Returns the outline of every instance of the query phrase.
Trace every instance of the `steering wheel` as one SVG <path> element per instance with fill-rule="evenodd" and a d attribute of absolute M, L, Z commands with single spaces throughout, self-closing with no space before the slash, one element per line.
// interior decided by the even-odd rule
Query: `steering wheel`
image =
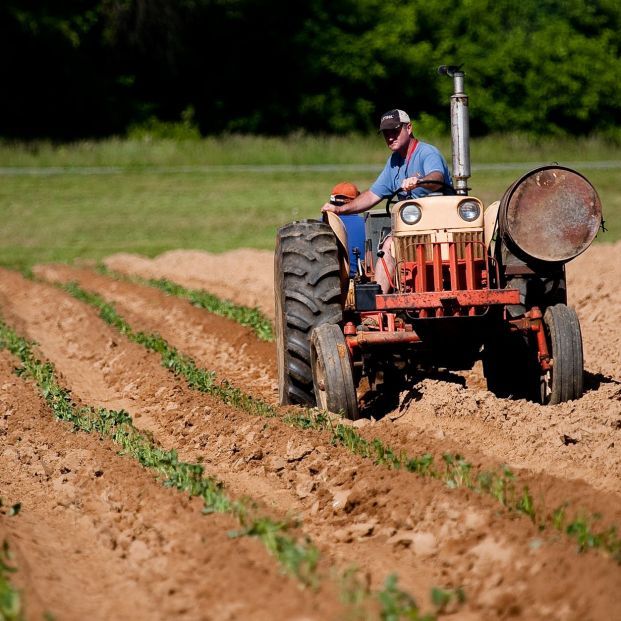
<path fill-rule="evenodd" d="M 442 181 L 436 180 L 420 180 L 417 185 L 437 185 L 441 186 L 442 190 L 447 190 L 449 195 L 454 195 L 455 191 L 454 187 Z M 399 187 L 395 192 L 394 192 L 387 198 L 386 207 L 386 211 L 388 215 L 391 215 L 390 208 L 393 202 L 400 202 L 394 200 L 397 195 L 402 192 L 408 192 Z M 407 198 L 402 200 L 408 200 Z"/>

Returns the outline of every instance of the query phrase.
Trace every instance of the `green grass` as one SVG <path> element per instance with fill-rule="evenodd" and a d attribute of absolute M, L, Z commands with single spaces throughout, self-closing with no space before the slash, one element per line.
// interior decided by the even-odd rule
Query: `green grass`
<path fill-rule="evenodd" d="M 227 135 L 196 140 L 176 140 L 146 137 L 142 139 L 112 138 L 105 140 L 58 144 L 43 141 L 23 143 L 0 140 L 0 167 L 111 166 L 142 168 L 153 166 L 216 165 L 266 165 L 367 164 L 385 160 L 387 153 L 382 137 L 377 135 L 325 136 L 298 133 L 285 138 L 244 135 Z M 494 135 L 470 140 L 473 164 L 504 162 L 618 160 L 619 156 L 619 144 L 601 137 L 573 138 L 535 138 L 517 134 L 513 135 Z M 450 160 L 450 136 L 422 134 L 417 137 L 437 145 Z"/>
<path fill-rule="evenodd" d="M 342 446 L 352 454 L 371 460 L 377 465 L 443 481 L 450 489 L 465 488 L 493 498 L 507 509 L 525 515 L 541 530 L 552 528 L 563 533 L 578 543 L 578 551 L 590 549 L 602 550 L 610 555 L 617 563 L 621 564 L 621 539 L 614 525 L 597 530 L 598 515 L 577 514 L 570 520 L 567 514 L 568 503 L 547 514 L 543 505 L 538 510 L 527 486 L 518 483 L 513 472 L 504 465 L 495 472 L 483 470 L 475 472 L 471 464 L 459 454 L 443 453 L 441 464 L 437 464 L 433 455 L 428 453 L 413 457 L 402 451 L 395 451 L 379 439 L 367 440 L 354 428 L 335 421 L 324 412 L 307 409 L 294 410 L 285 415 L 277 408 L 247 394 L 225 381 L 217 383 L 215 373 L 198 367 L 193 359 L 170 346 L 161 336 L 135 331 L 113 306 L 97 294 L 83 290 L 75 282 L 59 286 L 76 298 L 96 308 L 103 320 L 131 340 L 160 355 L 163 366 L 187 381 L 189 387 L 212 395 L 225 403 L 251 414 L 270 418 L 279 417 L 287 424 L 302 430 L 311 429 L 329 433 L 332 444 Z"/>
<path fill-rule="evenodd" d="M 69 261 L 77 258 L 99 260 L 112 253 L 124 251 L 154 256 L 169 249 L 190 248 L 219 252 L 239 247 L 273 249 L 276 228 L 293 219 L 316 217 L 333 184 L 347 179 L 366 189 L 384 164 L 388 152 L 380 137 L 325 138 L 302 136 L 285 139 L 235 136 L 186 142 L 121 140 L 65 145 L 0 143 L 0 167 L 106 166 L 121 167 L 116 174 L 78 174 L 69 170 L 56 175 L 29 175 L 3 174 L 0 178 L 0 265 L 24 268 L 38 262 Z M 477 139 L 472 143 L 473 190 L 487 202 L 494 200 L 526 169 L 476 173 L 476 164 L 507 162 L 561 162 L 619 159 L 616 146 L 599 139 L 545 141 L 535 144 L 522 136 Z M 583 170 L 601 194 L 609 232 L 601 240 L 613 241 L 621 237 L 621 192 L 618 187 L 619 168 L 608 170 Z M 200 166 L 338 164 L 345 168 L 332 171 L 269 171 L 217 169 L 202 170 Z M 450 147 L 447 137 L 435 141 L 450 161 Z M 347 171 L 347 164 L 369 165 L 367 170 Z M 181 166 L 199 167 L 185 173 L 173 168 Z"/>

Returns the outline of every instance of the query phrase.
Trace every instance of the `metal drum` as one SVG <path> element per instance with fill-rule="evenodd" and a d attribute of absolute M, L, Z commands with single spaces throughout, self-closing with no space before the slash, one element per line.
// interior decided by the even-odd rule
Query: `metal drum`
<path fill-rule="evenodd" d="M 501 236 L 509 248 L 525 254 L 529 257 L 541 261 L 563 263 L 575 258 L 589 247 L 597 233 L 602 221 L 602 207 L 598 194 L 588 180 L 576 171 L 560 166 L 545 166 L 530 171 L 515 182 L 506 192 L 501 201 L 499 212 L 499 224 Z"/>

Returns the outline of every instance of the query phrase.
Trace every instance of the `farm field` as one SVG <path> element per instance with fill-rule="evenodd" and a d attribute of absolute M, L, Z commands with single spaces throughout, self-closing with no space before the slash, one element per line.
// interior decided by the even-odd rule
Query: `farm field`
<path fill-rule="evenodd" d="M 30 278 L 8 269 L 0 269 L 0 369 L 2 453 L 0 457 L 0 539 L 7 542 L 16 573 L 2 575 L 20 591 L 27 618 L 84 619 L 417 619 L 428 613 L 439 619 L 612 619 L 620 617 L 621 545 L 617 531 L 621 521 L 621 332 L 619 325 L 621 262 L 621 243 L 595 245 L 569 266 L 569 294 L 583 325 L 588 392 L 579 401 L 546 408 L 522 401 L 499 400 L 486 391 L 479 371 L 425 378 L 401 396 L 397 406 L 353 426 L 299 408 L 277 408 L 274 345 L 262 317 L 216 300 L 192 304 L 184 296 L 199 288 L 272 317 L 272 254 L 266 250 L 240 249 L 219 254 L 179 249 L 153 258 L 125 253 L 106 256 L 104 270 L 87 265 L 37 264 Z M 146 282 L 164 278 L 171 295 Z"/>
<path fill-rule="evenodd" d="M 278 407 L 273 320 L 273 247 L 276 227 L 295 218 L 314 217 L 334 183 L 347 179 L 367 188 L 385 159 L 385 146 L 377 137 L 319 138 L 301 135 L 286 139 L 231 137 L 188 142 L 117 140 L 69 145 L 0 145 L 0 536 L 0 620 L 65 619 L 309 620 L 551 619 L 560 621 L 621 618 L 621 451 L 621 291 L 621 206 L 617 149 L 599 139 L 533 142 L 518 136 L 473 139 L 473 192 L 489 203 L 532 166 L 557 160 L 586 174 L 601 194 L 607 230 L 586 253 L 569 265 L 569 300 L 579 313 L 584 339 L 587 393 L 578 401 L 546 408 L 528 402 L 498 399 L 486 390 L 481 370 L 427 377 L 354 424 L 309 409 Z M 448 140 L 433 140 L 448 154 Z"/>

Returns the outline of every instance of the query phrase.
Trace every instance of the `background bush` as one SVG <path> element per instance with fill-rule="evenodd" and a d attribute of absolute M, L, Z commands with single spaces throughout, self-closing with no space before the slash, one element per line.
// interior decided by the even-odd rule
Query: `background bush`
<path fill-rule="evenodd" d="M 619 139 L 618 120 L 621 103 L 621 64 L 620 60 L 621 4 L 616 0 L 426 0 L 304 0 L 298 2 L 245 0 L 4 0 L 0 8 L 0 79 L 4 88 L 0 103 L 0 133 L 1 137 L 69 139 L 120 134 L 171 129 L 157 122 L 179 123 L 174 132 L 191 135 L 230 132 L 285 134 L 301 128 L 311 132 L 343 133 L 375 129 L 378 114 L 394 106 L 406 108 L 428 127 L 447 130 L 447 100 L 451 82 L 434 74 L 439 63 L 463 63 L 466 71 L 473 133 L 519 131 L 538 135 L 601 133 Z"/>

